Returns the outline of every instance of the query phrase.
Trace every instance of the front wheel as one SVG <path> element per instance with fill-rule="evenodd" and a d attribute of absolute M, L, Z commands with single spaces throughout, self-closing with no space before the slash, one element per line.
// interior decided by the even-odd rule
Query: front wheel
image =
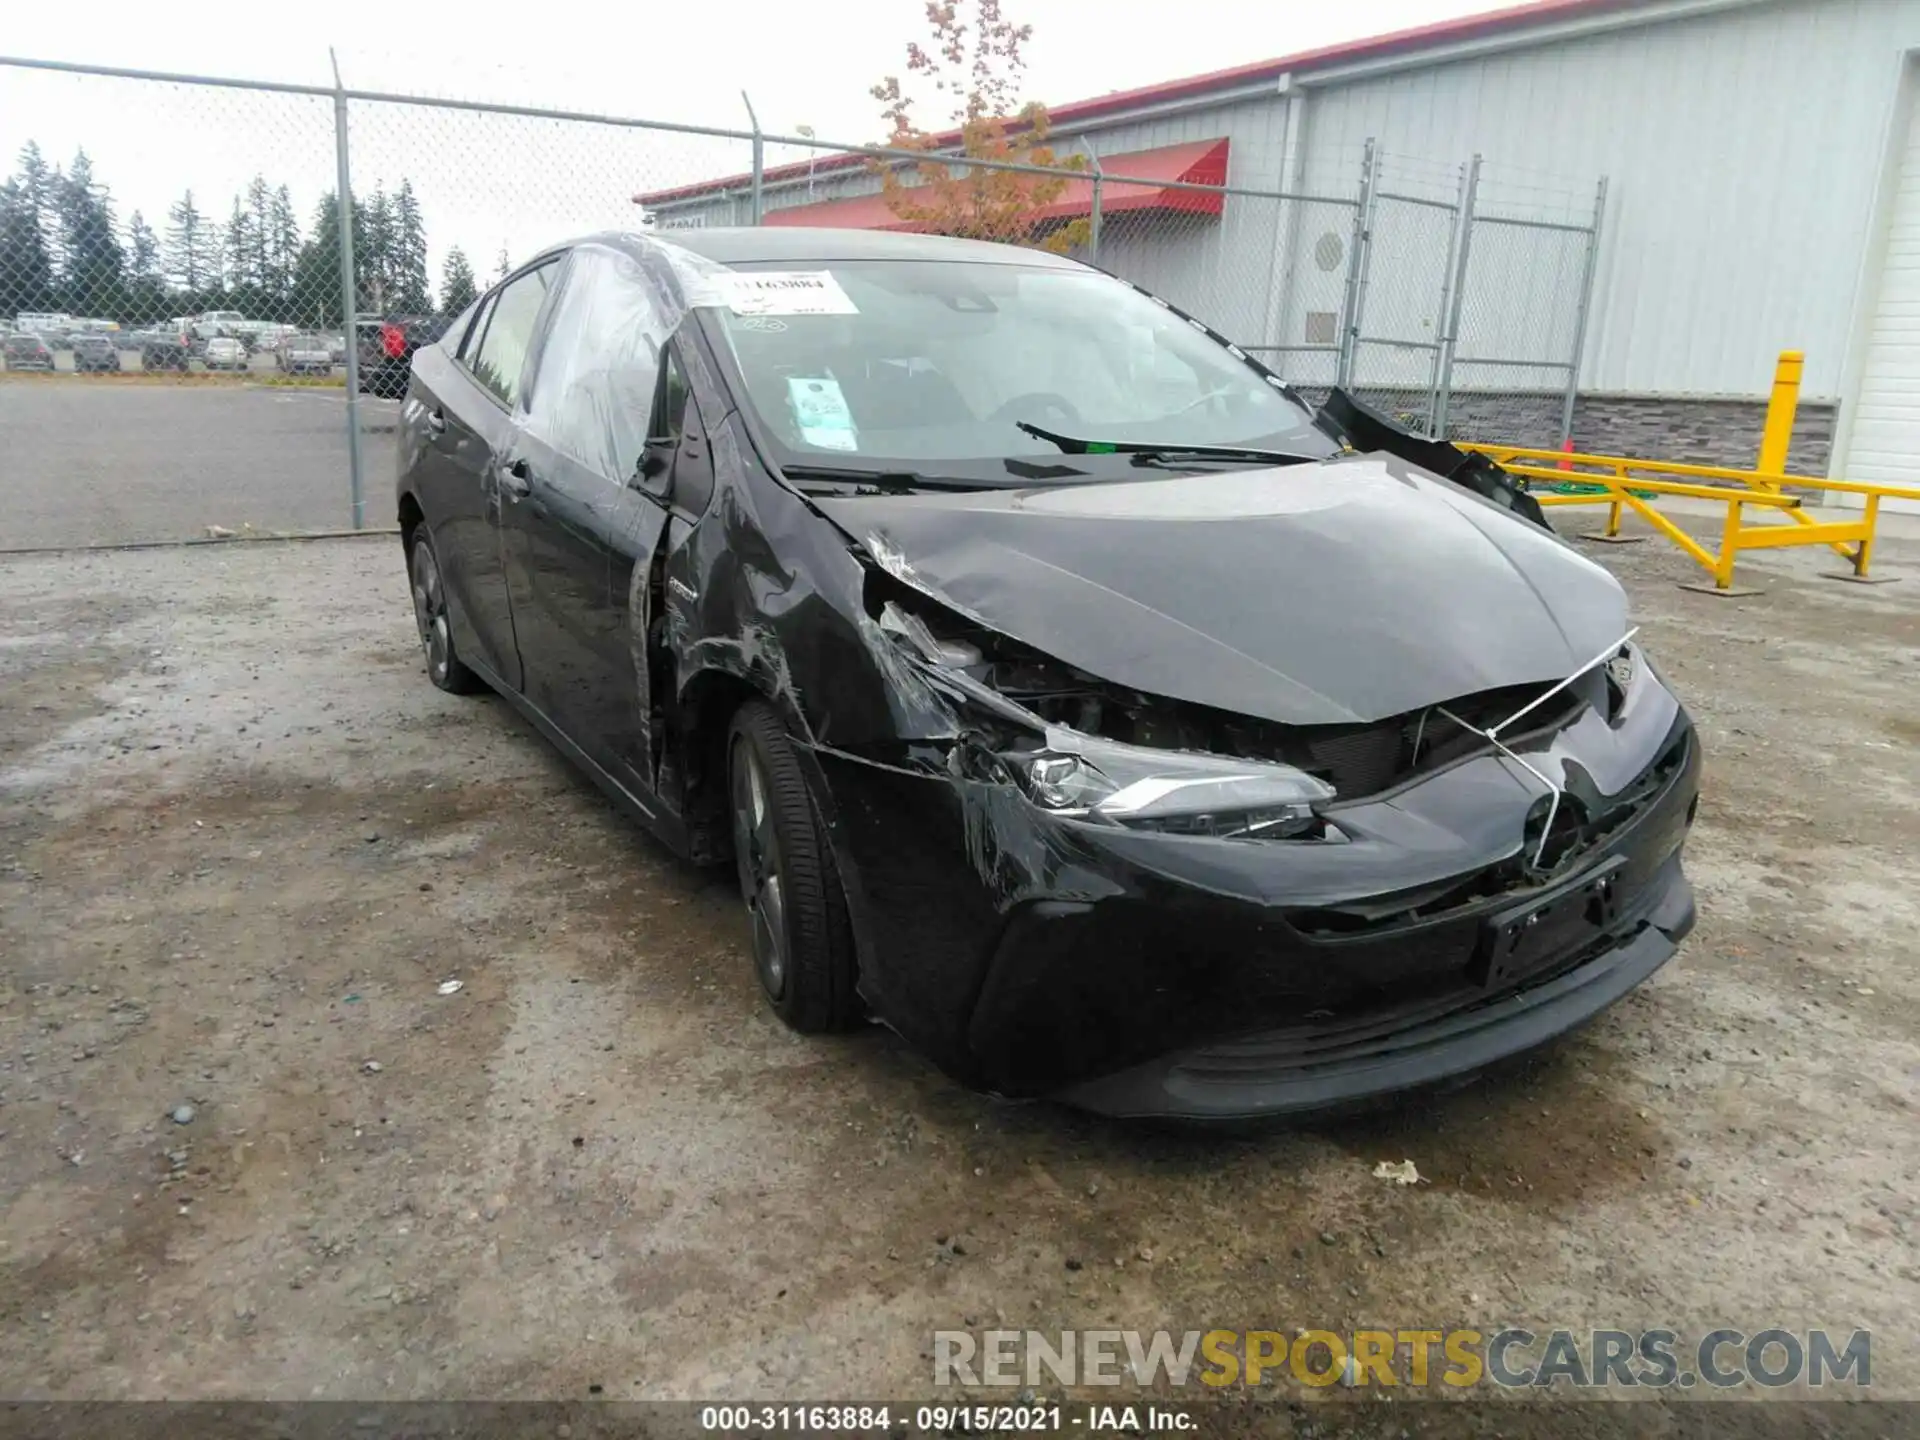
<path fill-rule="evenodd" d="M 484 684 L 457 656 L 450 626 L 442 574 L 427 530 L 423 522 L 414 537 L 409 558 L 409 574 L 418 631 L 425 654 L 429 679 L 438 688 L 453 694 L 472 694 L 484 688 Z"/>
<path fill-rule="evenodd" d="M 731 728 L 728 751 L 733 843 L 740 890 L 750 916 L 755 969 L 764 994 L 781 1019 L 796 1031 L 815 1033 L 846 1029 L 859 1018 L 854 950 L 844 895 L 828 838 L 805 781 L 795 745 L 776 713 L 762 701 L 750 701 L 737 712 Z"/>

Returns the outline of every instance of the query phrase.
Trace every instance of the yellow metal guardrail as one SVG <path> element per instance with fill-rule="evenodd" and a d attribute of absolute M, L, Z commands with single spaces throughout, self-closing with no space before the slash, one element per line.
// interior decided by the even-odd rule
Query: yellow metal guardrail
<path fill-rule="evenodd" d="M 1758 549 L 1825 544 L 1849 562 L 1851 579 L 1868 581 L 1882 499 L 1920 500 L 1920 486 L 1897 486 L 1792 475 L 1784 472 L 1805 356 L 1795 351 L 1780 356 L 1756 469 L 1749 470 L 1485 443 L 1460 443 L 1459 448 L 1483 454 L 1512 474 L 1530 481 L 1594 486 L 1596 494 L 1555 494 L 1532 485 L 1534 497 L 1544 507 L 1606 504 L 1610 514 L 1602 538 L 1618 540 L 1624 512 L 1630 508 L 1707 570 L 1718 593 L 1731 593 L 1739 554 Z M 1664 495 L 1721 501 L 1728 506 L 1718 552 L 1707 549 L 1649 502 Z M 1805 511 L 1801 497 L 1785 491 L 1790 486 L 1861 495 L 1864 503 L 1859 520 L 1823 521 Z M 1748 507 L 1780 512 L 1788 518 L 1778 523 L 1747 524 L 1743 518 Z"/>

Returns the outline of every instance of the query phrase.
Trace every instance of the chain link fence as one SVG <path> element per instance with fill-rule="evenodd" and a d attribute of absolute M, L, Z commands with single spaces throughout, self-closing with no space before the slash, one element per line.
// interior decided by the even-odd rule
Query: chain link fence
<path fill-rule="evenodd" d="M 1371 144 L 1340 164 L 1352 178 L 1304 194 L 1228 183 L 1228 141 L 1219 139 L 1102 156 L 1087 139 L 1062 142 L 1053 167 L 962 160 L 783 136 L 440 97 L 163 74 L 0 58 L 0 321 L 7 367 L 0 393 L 3 478 L 63 477 L 57 496 L 29 483 L 0 547 L 356 527 L 383 521 L 395 428 L 394 364 L 514 265 L 551 241 L 598 229 L 800 224 L 956 234 L 1044 248 L 1108 269 L 1195 315 L 1312 395 L 1341 383 L 1430 433 L 1557 444 L 1569 418 L 1597 246 L 1599 205 L 1581 215 L 1537 177 L 1506 177 L 1477 209 L 1480 164 L 1386 154 Z"/>

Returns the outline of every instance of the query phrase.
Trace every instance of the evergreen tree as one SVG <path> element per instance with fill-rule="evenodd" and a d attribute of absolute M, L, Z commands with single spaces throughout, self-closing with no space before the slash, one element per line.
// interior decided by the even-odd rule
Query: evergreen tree
<path fill-rule="evenodd" d="M 340 214 L 337 196 L 331 192 L 324 194 L 316 209 L 310 236 L 300 248 L 294 274 L 293 288 L 296 298 L 296 313 L 302 322 L 328 329 L 342 325 L 341 296 Z M 364 212 L 356 202 L 354 209 L 353 229 L 356 269 L 362 281 L 362 291 L 355 308 L 362 314 L 375 313 L 365 309 L 364 283 L 367 272 L 363 257 L 368 245 Z"/>
<path fill-rule="evenodd" d="M 17 313 L 49 309 L 53 294 L 53 269 L 32 196 L 20 176 L 0 183 L 0 324 L 10 328 Z"/>
<path fill-rule="evenodd" d="M 247 242 L 246 268 L 249 286 L 257 293 L 261 317 L 278 319 L 281 305 L 280 287 L 275 284 L 270 257 L 270 233 L 272 222 L 272 191 L 262 175 L 256 174 L 246 188 L 244 202 L 247 218 Z"/>
<path fill-rule="evenodd" d="M 159 241 L 139 210 L 135 210 L 130 216 L 127 229 L 127 269 L 130 280 L 158 280 L 160 276 Z"/>
<path fill-rule="evenodd" d="M 268 275 L 274 292 L 281 297 L 281 307 L 291 319 L 295 313 L 298 302 L 295 292 L 295 274 L 301 248 L 300 231 L 288 187 L 282 183 L 274 193 L 270 203 L 265 233 Z"/>
<path fill-rule="evenodd" d="M 403 179 L 390 204 L 389 275 L 392 287 L 389 308 L 398 313 L 423 314 L 431 309 L 431 300 L 426 235 L 420 206 L 409 182 Z"/>
<path fill-rule="evenodd" d="M 215 227 L 197 207 L 189 189 L 168 211 L 168 230 L 164 252 L 166 276 L 177 287 L 188 292 L 188 304 L 193 306 L 204 292 L 218 289 L 220 243 Z"/>
<path fill-rule="evenodd" d="M 507 249 L 504 242 L 500 248 L 497 258 L 496 271 L 494 278 L 495 283 L 504 280 L 510 272 L 510 263 Z"/>
<path fill-rule="evenodd" d="M 94 179 L 90 159 L 83 149 L 77 153 L 69 174 L 57 181 L 55 207 L 59 225 L 59 250 L 66 308 L 81 316 L 104 316 L 118 309 L 123 301 L 125 258 L 116 233 L 109 191 Z"/>
<path fill-rule="evenodd" d="M 473 303 L 478 294 L 477 282 L 470 263 L 462 250 L 457 246 L 450 249 L 444 262 L 441 289 L 441 311 L 448 315 L 456 315 Z"/>
<path fill-rule="evenodd" d="M 354 201 L 356 282 L 357 306 L 364 313 L 377 315 L 386 313 L 392 306 L 396 287 L 393 267 L 394 229 L 390 202 L 383 188 L 378 188 L 364 201 Z"/>
<path fill-rule="evenodd" d="M 259 249 L 259 240 L 251 213 L 236 195 L 223 237 L 224 274 L 228 290 L 235 293 L 235 306 L 246 310 L 246 299 L 258 293 L 259 288 L 257 272 L 253 268 Z"/>
<path fill-rule="evenodd" d="M 127 258 L 125 287 L 126 296 L 119 319 L 138 325 L 152 324 L 168 314 L 164 276 L 161 272 L 159 240 L 138 210 L 129 217 L 125 248 Z"/>
<path fill-rule="evenodd" d="M 51 261 L 54 254 L 56 234 L 55 183 L 58 173 L 56 168 L 48 165 L 36 141 L 27 140 L 20 153 L 17 180 L 21 188 L 25 203 L 32 213 L 41 242 Z"/>

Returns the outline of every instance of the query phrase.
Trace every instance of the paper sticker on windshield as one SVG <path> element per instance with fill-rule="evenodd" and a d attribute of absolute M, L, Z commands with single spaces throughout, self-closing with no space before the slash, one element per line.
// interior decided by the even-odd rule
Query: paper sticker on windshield
<path fill-rule="evenodd" d="M 851 413 L 838 382 L 830 377 L 789 377 L 787 381 L 790 406 L 804 443 L 827 449 L 851 451 L 858 449 L 857 433 Z"/>
<path fill-rule="evenodd" d="M 732 271 L 719 278 L 726 305 L 737 315 L 857 315 L 857 307 L 829 271 Z"/>

